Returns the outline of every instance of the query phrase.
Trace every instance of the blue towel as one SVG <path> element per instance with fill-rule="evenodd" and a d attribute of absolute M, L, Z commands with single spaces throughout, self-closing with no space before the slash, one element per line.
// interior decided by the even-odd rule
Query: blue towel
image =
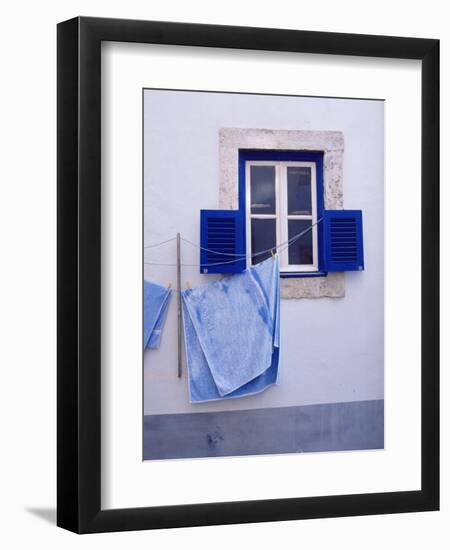
<path fill-rule="evenodd" d="M 190 402 L 199 402 L 238 397 L 261 392 L 277 381 L 279 357 L 280 333 L 279 311 L 280 295 L 278 258 L 267 260 L 247 269 L 243 272 L 197 288 L 182 291 L 184 331 L 189 381 Z"/>
<path fill-rule="evenodd" d="M 144 348 L 159 348 L 162 330 L 166 318 L 171 295 L 171 290 L 155 283 L 144 280 L 143 304 L 144 318 Z"/>

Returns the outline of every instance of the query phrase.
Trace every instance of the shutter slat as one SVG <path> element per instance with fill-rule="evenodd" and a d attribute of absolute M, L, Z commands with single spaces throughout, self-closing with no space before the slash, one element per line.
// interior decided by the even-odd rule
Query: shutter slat
<path fill-rule="evenodd" d="M 204 274 L 209 273 L 237 273 L 241 272 L 245 269 L 246 263 L 245 258 L 241 259 L 229 255 L 232 254 L 240 254 L 245 255 L 245 250 L 244 221 L 242 212 L 237 210 L 201 210 L 200 221 L 200 237 L 202 249 L 200 251 L 200 272 Z"/>
<path fill-rule="evenodd" d="M 325 210 L 323 216 L 323 245 L 324 265 L 325 271 L 329 272 L 342 271 L 360 271 L 364 269 L 363 242 L 362 210 Z"/>

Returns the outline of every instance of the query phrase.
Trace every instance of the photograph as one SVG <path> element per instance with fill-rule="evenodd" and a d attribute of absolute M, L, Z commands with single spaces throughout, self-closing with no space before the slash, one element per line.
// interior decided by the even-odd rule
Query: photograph
<path fill-rule="evenodd" d="M 446 153 L 450 146 L 450 37 L 444 2 L 397 3 L 387 0 L 368 6 L 356 0 L 309 2 L 208 2 L 204 0 L 24 2 L 5 3 L 2 33 L 2 182 L 3 338 L 0 349 L 2 370 L 1 547 L 5 549 L 86 550 L 204 550 L 305 548 L 310 549 L 381 550 L 397 540 L 408 550 L 441 550 L 449 547 L 450 487 L 446 466 L 450 461 L 450 404 L 445 391 L 450 385 L 450 291 L 445 283 L 450 277 L 450 184 L 450 166 Z"/>
<path fill-rule="evenodd" d="M 318 97 L 193 90 L 143 88 L 142 93 L 143 201 L 143 242 L 142 313 L 143 335 L 143 461 L 279 454 L 377 450 L 384 450 L 384 197 L 385 103 L 382 99 Z"/>
<path fill-rule="evenodd" d="M 58 23 L 58 133 L 58 232 L 57 525 L 80 534 L 407 513 L 439 510 L 439 39 L 421 37 L 317 30 L 79 16 Z"/>

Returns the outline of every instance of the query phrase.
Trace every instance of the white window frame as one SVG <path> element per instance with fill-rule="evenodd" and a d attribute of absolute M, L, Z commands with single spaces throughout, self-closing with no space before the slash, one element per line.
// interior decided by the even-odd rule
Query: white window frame
<path fill-rule="evenodd" d="M 318 245 L 317 224 L 317 199 L 316 162 L 298 161 L 278 161 L 262 160 L 260 161 L 246 161 L 245 171 L 246 193 L 246 236 L 247 266 L 252 266 L 251 231 L 251 219 L 276 219 L 276 245 L 288 241 L 288 220 L 294 219 L 303 220 L 311 220 L 312 227 L 312 242 L 313 264 L 288 264 L 288 248 L 284 246 L 279 253 L 280 259 L 280 271 L 285 273 L 318 272 Z M 251 214 L 250 166 L 275 166 L 275 214 Z M 288 215 L 287 202 L 287 167 L 311 167 L 311 215 Z"/>

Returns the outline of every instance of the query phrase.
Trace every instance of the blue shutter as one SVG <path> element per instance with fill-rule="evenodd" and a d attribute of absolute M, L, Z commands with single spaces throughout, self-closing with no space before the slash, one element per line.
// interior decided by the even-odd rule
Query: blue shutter
<path fill-rule="evenodd" d="M 362 214 L 362 210 L 324 210 L 323 215 L 323 232 L 324 270 L 328 272 L 345 271 L 360 271 L 364 269 L 363 245 L 363 237 Z"/>
<path fill-rule="evenodd" d="M 202 248 L 200 251 L 200 272 L 205 274 L 208 273 L 238 273 L 243 271 L 246 267 L 245 257 L 239 259 L 232 255 L 245 254 L 245 246 L 244 223 L 243 213 L 239 210 L 200 210 L 200 243 Z"/>

